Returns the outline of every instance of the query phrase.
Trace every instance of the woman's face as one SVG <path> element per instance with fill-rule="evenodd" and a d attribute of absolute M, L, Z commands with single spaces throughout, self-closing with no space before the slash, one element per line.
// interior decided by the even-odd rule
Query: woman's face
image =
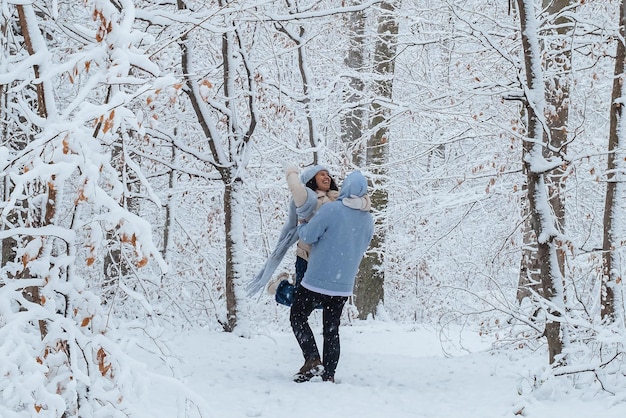
<path fill-rule="evenodd" d="M 331 184 L 331 178 L 328 172 L 324 170 L 322 170 L 315 175 L 315 180 L 317 185 L 317 189 L 323 192 L 327 192 L 330 188 Z"/>

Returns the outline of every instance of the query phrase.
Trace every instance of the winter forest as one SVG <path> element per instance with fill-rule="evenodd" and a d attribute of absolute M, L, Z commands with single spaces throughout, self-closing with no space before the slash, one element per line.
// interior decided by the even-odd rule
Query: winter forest
<path fill-rule="evenodd" d="M 133 379 L 142 368 L 126 355 L 124 343 L 135 334 L 145 334 L 159 347 L 159 329 L 204 329 L 248 338 L 260 327 L 289 328 L 282 309 L 265 293 L 249 297 L 243 288 L 270 255 L 285 218 L 289 199 L 282 164 L 325 164 L 339 184 L 352 170 L 360 169 L 368 180 L 377 230 L 357 276 L 355 294 L 344 311 L 344 323 L 372 320 L 468 327 L 494 339 L 493 349 L 527 350 L 541 357 L 548 377 L 622 397 L 626 391 L 626 315 L 622 275 L 626 273 L 626 126 L 622 116 L 626 97 L 626 0 L 0 0 L 0 161 L 3 184 L 0 283 L 0 417 L 121 417 L 132 398 Z M 294 269 L 291 251 L 276 273 Z"/>

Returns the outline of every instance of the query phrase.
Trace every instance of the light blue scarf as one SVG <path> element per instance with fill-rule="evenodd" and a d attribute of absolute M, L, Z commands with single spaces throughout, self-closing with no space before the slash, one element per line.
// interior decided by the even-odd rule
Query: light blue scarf
<path fill-rule="evenodd" d="M 317 207 L 317 193 L 307 187 L 307 200 L 301 207 L 296 208 L 293 198 L 290 202 L 289 207 L 288 218 L 282 229 L 276 246 L 257 275 L 244 286 L 248 296 L 252 296 L 264 288 L 275 271 L 282 261 L 288 249 L 294 245 L 298 240 L 297 230 L 298 224 L 298 219 L 308 219 L 315 211 Z M 316 165 L 305 170 L 300 177 L 304 185 L 320 171 L 324 170 L 329 171 L 324 166 Z"/>

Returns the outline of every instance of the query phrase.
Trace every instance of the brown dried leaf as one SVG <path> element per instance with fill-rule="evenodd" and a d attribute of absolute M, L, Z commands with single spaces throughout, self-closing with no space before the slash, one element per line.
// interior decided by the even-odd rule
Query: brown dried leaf
<path fill-rule="evenodd" d="M 140 267 L 140 268 L 145 266 L 148 262 L 148 258 L 146 257 L 143 258 L 137 262 L 137 266 Z"/>
<path fill-rule="evenodd" d="M 104 376 L 109 372 L 111 368 L 111 364 L 105 364 L 106 356 L 107 355 L 104 349 L 100 348 L 97 353 L 97 360 L 99 369 L 102 375 L 103 376 Z"/>

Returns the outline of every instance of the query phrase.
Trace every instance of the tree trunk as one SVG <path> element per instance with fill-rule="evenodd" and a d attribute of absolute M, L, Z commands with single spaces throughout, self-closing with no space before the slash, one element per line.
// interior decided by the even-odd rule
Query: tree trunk
<path fill-rule="evenodd" d="M 25 221 L 28 225 L 29 221 L 37 225 L 29 225 L 31 226 L 43 226 L 50 225 L 55 213 L 56 195 L 56 190 L 52 182 L 46 185 L 41 185 L 43 194 L 47 194 L 46 205 L 39 208 L 32 208 L 27 199 L 23 202 L 22 207 L 27 217 Z M 39 28 L 33 28 L 29 27 L 25 7 L 32 8 L 32 5 L 26 6 L 18 4 L 17 9 L 21 31 L 27 51 L 32 56 L 36 52 L 34 46 L 31 31 L 39 30 Z M 37 101 L 36 109 L 39 116 L 43 119 L 47 118 L 48 114 L 46 105 L 45 90 L 43 82 L 40 82 L 35 85 Z M 40 288 L 35 286 L 25 287 L 23 293 L 25 298 L 31 302 L 41 305 Z M 35 239 L 46 240 L 46 237 L 36 237 L 25 236 L 21 243 L 11 238 L 2 245 L 18 245 L 24 247 L 29 242 Z M 27 267 L 28 261 L 23 262 L 24 269 L 17 273 L 16 277 L 25 278 L 30 278 L 31 274 L 29 268 Z M 41 338 L 44 339 L 47 333 L 47 326 L 45 322 L 40 319 L 39 324 Z M 40 79 L 39 65 L 33 65 L 34 79 Z M 12 246 L 6 250 L 11 254 L 13 254 Z M 14 216 L 19 219 L 19 213 Z"/>
<path fill-rule="evenodd" d="M 360 10 L 346 14 L 346 24 L 348 32 L 350 36 L 348 49 L 344 61 L 351 73 L 347 87 L 344 93 L 344 100 L 349 110 L 341 117 L 341 130 L 342 141 L 345 145 L 347 149 L 351 150 L 350 157 L 352 163 L 358 167 L 364 164 L 365 158 L 365 145 L 361 142 L 363 135 L 366 111 L 362 104 L 364 89 L 364 84 L 361 74 L 364 69 L 364 47 L 365 15 L 364 11 Z"/>
<path fill-rule="evenodd" d="M 238 307 L 235 289 L 235 283 L 241 278 L 237 267 L 236 256 L 236 250 L 241 244 L 242 239 L 240 226 L 242 221 L 241 210 L 238 200 L 239 189 L 241 185 L 241 180 L 239 180 L 225 182 L 224 203 L 226 251 L 226 282 L 225 293 L 227 313 L 226 321 L 222 325 L 225 331 L 232 332 L 237 325 Z"/>
<path fill-rule="evenodd" d="M 133 269 L 124 253 L 124 244 L 121 239 L 115 231 L 106 231 L 107 243 L 107 251 L 104 257 L 103 264 L 103 271 L 104 277 L 102 297 L 105 303 L 110 303 L 117 293 L 118 282 L 133 273 Z M 126 146 L 124 137 L 121 134 L 118 141 L 112 145 L 111 163 L 116 169 L 126 190 L 119 204 L 133 214 L 139 214 L 139 202 L 137 198 L 131 196 L 139 194 L 138 184 L 135 177 L 127 167 L 124 147 Z"/>
<path fill-rule="evenodd" d="M 541 275 L 539 259 L 537 253 L 537 238 L 533 228 L 532 218 L 530 214 L 529 202 L 527 200 L 522 203 L 522 215 L 524 220 L 523 227 L 523 244 L 517 292 L 516 298 L 520 304 L 524 299 L 531 296 L 533 292 L 541 296 L 543 294 L 541 290 Z M 522 190 L 527 196 L 529 187 L 525 183 Z M 528 172 L 527 174 L 525 164 L 522 168 L 524 176 L 528 179 Z M 523 152 L 522 159 L 525 159 L 525 152 Z"/>
<path fill-rule="evenodd" d="M 236 23 L 226 19 L 224 23 L 226 29 L 221 35 L 223 106 L 207 106 L 200 94 L 197 81 L 191 78 L 194 73 L 192 67 L 192 43 L 188 41 L 186 35 L 181 37 L 181 68 L 185 75 L 186 93 L 189 98 L 202 132 L 206 138 L 211 157 L 205 162 L 213 167 L 219 174 L 224 186 L 225 248 L 225 280 L 226 318 L 220 320 L 224 330 L 231 333 L 236 327 L 238 322 L 238 300 L 236 290 L 242 277 L 242 253 L 243 238 L 240 189 L 242 182 L 240 174 L 245 168 L 247 148 L 256 126 L 256 101 L 255 86 L 254 76 L 248 62 L 245 48 L 242 46 Z M 238 89 L 245 92 L 246 100 L 236 101 Z M 180 0 L 177 5 L 181 9 L 185 8 L 185 4 Z M 221 7 L 225 7 L 227 2 L 219 2 Z M 226 126 L 222 131 L 220 125 Z"/>
<path fill-rule="evenodd" d="M 546 82 L 546 97 L 548 106 L 551 110 L 546 116 L 550 132 L 549 149 L 547 155 L 559 157 L 566 154 L 569 135 L 569 117 L 571 65 L 571 39 L 572 23 L 569 17 L 565 15 L 559 15 L 554 19 L 555 35 L 548 38 L 553 41 L 543 49 L 550 51 L 547 57 L 545 66 L 551 71 L 551 77 Z M 559 231 L 563 232 L 565 227 L 565 184 L 568 167 L 564 164 L 553 169 L 547 178 L 550 196 L 550 202 L 555 215 Z M 572 4 L 572 0 L 544 0 L 544 5 L 548 13 L 555 15 L 566 9 Z M 565 250 L 560 246 L 557 250 L 557 259 L 561 275 L 565 275 Z"/>
<path fill-rule="evenodd" d="M 387 1 L 380 4 L 382 12 L 378 20 L 378 35 L 374 55 L 375 93 L 376 95 L 371 109 L 370 130 L 374 134 L 368 139 L 366 159 L 373 176 L 372 206 L 375 212 L 376 225 L 375 232 L 369 249 L 362 262 L 355 288 L 356 304 L 359 314 L 359 318 L 364 319 L 371 315 L 375 316 L 378 305 L 384 302 L 384 282 L 385 274 L 384 267 L 383 248 L 387 231 L 386 218 L 386 212 L 388 201 L 388 193 L 386 187 L 388 155 L 389 123 L 389 111 L 384 102 L 391 102 L 393 89 L 394 64 L 398 31 L 398 24 L 394 17 L 396 6 L 393 1 Z"/>
<path fill-rule="evenodd" d="M 170 168 L 168 176 L 168 190 L 170 191 L 165 206 L 165 214 L 163 234 L 163 246 L 162 253 L 165 260 L 169 262 L 171 257 L 173 257 L 174 245 L 174 226 L 176 203 L 172 194 L 172 192 L 177 186 L 176 169 Z M 175 146 L 171 148 L 171 160 L 173 165 L 176 161 L 176 156 L 177 154 Z M 178 130 L 174 128 L 174 135 L 176 136 Z"/>
<path fill-rule="evenodd" d="M 562 277 L 557 260 L 557 247 L 556 243 L 557 231 L 556 221 L 550 206 L 550 200 L 546 187 L 546 176 L 550 172 L 543 168 L 544 150 L 547 144 L 543 121 L 545 112 L 545 88 L 541 64 L 540 49 L 536 33 L 531 33 L 537 26 L 533 0 L 517 0 L 521 29 L 527 87 L 528 93 L 526 99 L 528 118 L 528 139 L 524 144 L 524 165 L 527 176 L 528 202 L 532 226 L 537 240 L 537 255 L 540 265 L 540 275 L 543 293 L 543 297 L 547 300 L 545 333 L 548 344 L 549 363 L 553 364 L 562 352 L 563 347 L 560 322 L 558 318 L 564 304 Z"/>
<path fill-rule="evenodd" d="M 546 100 L 550 111 L 545 115 L 549 130 L 549 146 L 544 149 L 545 157 L 564 155 L 567 151 L 570 92 L 571 62 L 571 23 L 568 17 L 558 15 L 553 22 L 553 31 L 544 37 L 544 51 L 549 51 L 545 54 L 544 65 L 549 79 L 545 82 Z M 524 244 L 521 264 L 517 297 L 519 302 L 531 295 L 531 290 L 536 293 L 541 294 L 541 283 L 535 236 L 528 215 L 528 208 L 524 206 L 523 215 L 525 220 L 523 240 Z M 563 233 L 565 225 L 565 178 L 567 167 L 563 165 L 552 170 L 546 178 L 550 197 L 550 204 L 553 209 L 559 230 Z M 570 6 L 572 0 L 544 0 L 544 6 L 547 13 L 555 15 Z M 565 254 L 562 248 L 557 249 L 557 258 L 561 275 L 565 275 Z"/>
<path fill-rule="evenodd" d="M 308 70 L 305 46 L 306 46 L 306 43 L 302 41 L 306 31 L 302 25 L 299 29 L 299 37 L 296 41 L 298 48 L 298 64 L 303 86 L 303 94 L 306 99 L 304 103 L 305 109 L 307 116 L 309 142 L 314 151 L 312 164 L 317 165 L 319 162 L 319 153 L 318 149 L 321 141 L 319 137 L 317 128 L 311 107 L 313 101 L 311 97 L 311 85 L 312 81 Z"/>
<path fill-rule="evenodd" d="M 617 310 L 621 303 L 616 303 L 616 297 L 621 294 L 615 290 L 622 282 L 622 266 L 619 261 L 625 256 L 621 248 L 626 232 L 621 225 L 626 214 L 626 209 L 624 205 L 626 198 L 625 178 L 626 170 L 625 157 L 626 140 L 623 136 L 624 128 L 623 112 L 624 106 L 623 99 L 626 95 L 624 84 L 626 77 L 625 69 L 626 49 L 624 42 L 626 19 L 626 0 L 621 2 L 619 30 L 620 34 L 617 44 L 610 114 L 607 172 L 607 183 L 604 214 L 603 251 L 603 265 L 601 289 L 601 315 L 603 320 L 612 322 L 616 317 Z"/>

